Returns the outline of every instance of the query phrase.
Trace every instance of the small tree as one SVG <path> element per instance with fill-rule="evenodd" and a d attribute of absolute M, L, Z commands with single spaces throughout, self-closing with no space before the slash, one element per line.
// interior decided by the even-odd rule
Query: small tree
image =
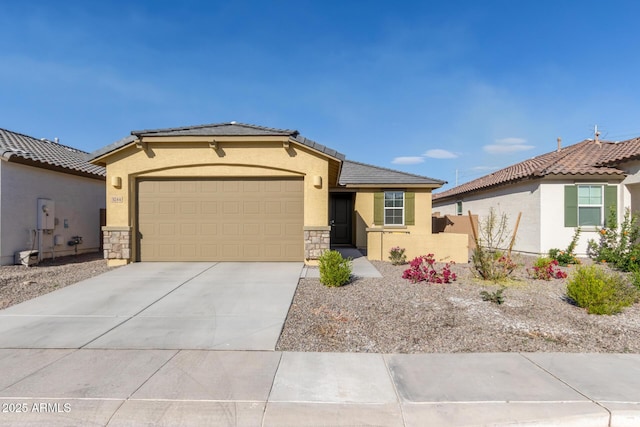
<path fill-rule="evenodd" d="M 508 216 L 505 214 L 498 215 L 493 207 L 490 208 L 488 216 L 483 220 L 479 220 L 478 229 L 478 234 L 476 237 L 476 246 L 472 253 L 472 264 L 478 276 L 485 280 L 500 281 L 510 276 L 517 266 L 513 261 L 509 255 L 504 253 L 504 248 L 509 238 L 508 231 Z"/>

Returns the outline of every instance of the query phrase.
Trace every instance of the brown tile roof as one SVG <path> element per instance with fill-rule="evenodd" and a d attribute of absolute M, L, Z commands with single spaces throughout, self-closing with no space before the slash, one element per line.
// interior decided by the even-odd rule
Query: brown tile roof
<path fill-rule="evenodd" d="M 621 162 L 640 158 L 640 137 L 618 143 L 603 141 L 599 143 L 593 140 L 586 140 L 573 145 L 532 158 L 510 166 L 453 188 L 433 195 L 433 201 L 508 184 L 527 179 L 539 178 L 550 175 L 589 175 L 618 177 L 622 178 L 627 175 L 625 171 L 616 167 Z"/>
<path fill-rule="evenodd" d="M 88 153 L 77 149 L 44 139 L 40 140 L 26 135 L 0 128 L 0 156 L 7 160 L 44 168 L 56 170 L 67 173 L 98 178 L 104 178 L 106 174 L 104 168 L 88 162 Z"/>

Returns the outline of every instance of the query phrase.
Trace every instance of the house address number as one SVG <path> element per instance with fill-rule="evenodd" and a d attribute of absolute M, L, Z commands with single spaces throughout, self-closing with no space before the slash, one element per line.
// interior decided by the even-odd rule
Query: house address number
<path fill-rule="evenodd" d="M 123 203 L 124 201 L 124 200 L 123 196 L 112 196 L 111 201 L 113 203 Z"/>

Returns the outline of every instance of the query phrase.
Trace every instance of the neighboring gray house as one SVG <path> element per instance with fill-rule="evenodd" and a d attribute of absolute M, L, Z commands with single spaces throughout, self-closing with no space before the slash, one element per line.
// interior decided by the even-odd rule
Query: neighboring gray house
<path fill-rule="evenodd" d="M 596 228 L 604 226 L 608 211 L 612 208 L 616 210 L 618 222 L 622 220 L 626 208 L 640 212 L 640 137 L 616 143 L 596 140 L 587 140 L 565 147 L 558 146 L 557 150 L 531 158 L 445 191 L 433 194 L 433 210 L 448 215 L 466 215 L 469 210 L 481 218 L 486 216 L 492 206 L 499 213 L 508 214 L 511 230 L 520 211 L 522 216 L 514 249 L 520 252 L 536 254 L 545 254 L 552 248 L 566 249 L 578 225 L 582 231 L 576 251 L 578 255 L 585 255 L 588 239 L 597 239 Z"/>
<path fill-rule="evenodd" d="M 0 265 L 14 264 L 16 252 L 32 250 L 38 251 L 38 258 L 48 258 L 86 252 L 96 252 L 100 250 L 100 227 L 101 209 L 105 209 L 105 168 L 86 162 L 88 153 L 44 139 L 42 140 L 0 128 Z M 82 237 L 80 244 L 72 246 L 68 243 L 76 236 Z"/>

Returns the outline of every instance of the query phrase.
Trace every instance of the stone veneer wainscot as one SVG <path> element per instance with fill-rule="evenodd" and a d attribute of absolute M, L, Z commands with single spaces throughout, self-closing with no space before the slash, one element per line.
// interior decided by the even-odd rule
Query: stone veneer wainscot
<path fill-rule="evenodd" d="M 310 260 L 317 260 L 325 250 L 330 250 L 330 236 L 331 226 L 304 226 L 305 259 Z"/>
<path fill-rule="evenodd" d="M 103 239 L 104 259 L 118 259 L 129 260 L 131 257 L 131 227 L 104 226 L 106 227 L 102 227 L 103 233 Z"/>

